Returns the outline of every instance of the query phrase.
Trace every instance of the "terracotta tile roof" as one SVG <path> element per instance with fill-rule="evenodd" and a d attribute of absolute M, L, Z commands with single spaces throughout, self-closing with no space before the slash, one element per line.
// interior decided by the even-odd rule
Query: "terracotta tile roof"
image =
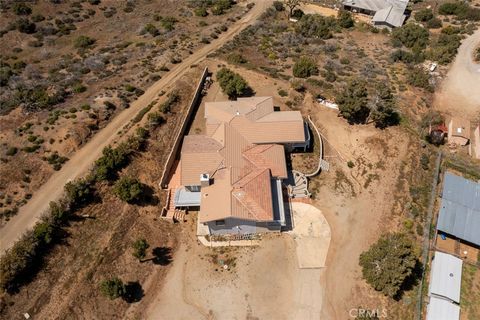
<path fill-rule="evenodd" d="M 242 155 L 257 168 L 270 168 L 272 176 L 284 179 L 288 178 L 287 177 L 287 172 L 284 147 L 282 145 L 272 144 L 268 144 L 264 145 L 257 145 L 247 150 Z"/>
<path fill-rule="evenodd" d="M 269 221 L 273 220 L 273 207 L 270 174 L 269 169 L 257 169 L 247 175 L 233 185 L 233 189 L 231 193 L 232 197 L 232 216 L 243 219 L 259 221 Z"/>
<path fill-rule="evenodd" d="M 193 185 L 199 185 L 200 175 L 204 173 L 213 174 L 213 172 L 222 166 L 223 158 L 219 151 L 223 146 L 215 140 L 209 137 L 201 135 L 188 135 L 190 136 L 185 136 L 182 147 L 181 154 L 181 176 L 180 180 L 182 185 L 186 186 Z"/>
<path fill-rule="evenodd" d="M 269 97 L 254 97 L 252 98 L 243 98 L 233 101 L 205 103 L 206 135 L 186 136 L 182 147 L 181 160 L 181 181 L 183 185 L 200 185 L 200 174 L 209 173 L 212 180 L 211 185 L 202 187 L 201 207 L 199 217 L 200 223 L 233 217 L 258 221 L 269 221 L 274 220 L 271 184 L 272 177 L 287 178 L 287 173 L 284 146 L 276 143 L 305 142 L 304 124 L 300 113 L 296 111 L 274 112 L 273 99 Z"/>

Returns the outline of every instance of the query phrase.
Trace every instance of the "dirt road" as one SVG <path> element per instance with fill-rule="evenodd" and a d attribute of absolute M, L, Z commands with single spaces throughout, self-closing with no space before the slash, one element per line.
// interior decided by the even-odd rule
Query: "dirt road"
<path fill-rule="evenodd" d="M 434 105 L 439 110 L 454 115 L 460 115 L 469 116 L 472 118 L 479 116 L 480 112 L 480 64 L 473 62 L 473 51 L 480 42 L 480 28 L 475 33 L 464 40 L 458 51 L 456 58 L 435 97 Z"/>
<path fill-rule="evenodd" d="M 0 231 L 0 253 L 12 246 L 15 241 L 27 230 L 33 227 L 38 218 L 47 210 L 50 201 L 54 201 L 60 197 L 63 191 L 63 186 L 68 182 L 85 174 L 92 166 L 94 162 L 101 154 L 103 148 L 115 141 L 120 130 L 143 108 L 156 98 L 161 90 L 165 90 L 184 74 L 191 66 L 200 62 L 210 53 L 218 49 L 246 27 L 255 21 L 273 1 L 267 0 L 257 0 L 255 5 L 244 17 L 239 20 L 217 39 L 197 51 L 177 65 L 159 81 L 154 84 L 137 100 L 127 109 L 118 114 L 107 126 L 96 134 L 89 142 L 74 154 L 61 170 L 53 174 L 47 182 L 35 193 L 30 201 L 20 209 L 18 214 L 9 221 Z"/>

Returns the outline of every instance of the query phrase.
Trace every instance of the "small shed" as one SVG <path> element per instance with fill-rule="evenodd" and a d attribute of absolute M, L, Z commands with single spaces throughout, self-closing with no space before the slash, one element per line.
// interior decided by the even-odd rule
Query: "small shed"
<path fill-rule="evenodd" d="M 471 129 L 469 120 L 457 117 L 455 117 L 450 120 L 448 127 L 448 142 L 454 144 L 461 146 L 467 145 L 470 141 L 470 134 Z"/>
<path fill-rule="evenodd" d="M 427 311 L 426 320 L 456 320 L 460 319 L 460 307 L 456 304 L 446 300 L 439 298 L 435 297 L 431 297 L 427 307 Z"/>
<path fill-rule="evenodd" d="M 458 304 L 460 300 L 462 266 L 463 262 L 462 260 L 452 255 L 436 251 L 431 264 L 431 268 L 429 290 L 429 296 L 438 298 Z"/>

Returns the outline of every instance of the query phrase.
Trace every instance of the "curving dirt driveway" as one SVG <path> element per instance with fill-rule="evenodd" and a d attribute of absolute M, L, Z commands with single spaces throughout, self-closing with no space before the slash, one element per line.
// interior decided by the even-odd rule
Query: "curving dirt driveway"
<path fill-rule="evenodd" d="M 195 52 L 176 66 L 160 80 L 147 89 L 141 97 L 131 104 L 131 107 L 118 114 L 105 128 L 101 130 L 86 144 L 74 154 L 61 170 L 53 174 L 48 181 L 37 190 L 30 201 L 20 209 L 18 214 L 9 221 L 0 231 L 0 253 L 12 246 L 15 241 L 28 229 L 32 228 L 41 215 L 48 209 L 49 202 L 54 201 L 62 195 L 64 185 L 69 181 L 82 176 L 90 169 L 96 159 L 101 155 L 103 148 L 115 141 L 118 136 L 118 132 L 143 108 L 156 98 L 159 92 L 167 88 L 188 71 L 191 65 L 199 63 L 210 53 L 218 49 L 249 25 L 255 22 L 260 15 L 272 4 L 273 0 L 255 0 L 255 6 L 243 17 L 232 25 L 225 33 L 220 35 L 219 38 Z"/>
<path fill-rule="evenodd" d="M 480 28 L 475 33 L 465 39 L 459 48 L 457 56 L 440 88 L 435 96 L 434 104 L 437 109 L 453 115 L 462 115 L 473 118 L 480 115 L 480 64 L 473 62 L 473 51 L 480 43 Z"/>

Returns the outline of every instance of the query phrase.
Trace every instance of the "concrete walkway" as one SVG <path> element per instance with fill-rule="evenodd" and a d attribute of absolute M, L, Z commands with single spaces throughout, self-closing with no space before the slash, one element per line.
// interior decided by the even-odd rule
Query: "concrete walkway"
<path fill-rule="evenodd" d="M 312 205 L 299 202 L 292 202 L 294 224 L 295 226 L 291 233 L 296 243 L 297 249 L 297 257 L 299 268 L 321 268 L 325 267 L 325 263 L 331 239 L 331 231 L 328 223 L 320 210 Z"/>

